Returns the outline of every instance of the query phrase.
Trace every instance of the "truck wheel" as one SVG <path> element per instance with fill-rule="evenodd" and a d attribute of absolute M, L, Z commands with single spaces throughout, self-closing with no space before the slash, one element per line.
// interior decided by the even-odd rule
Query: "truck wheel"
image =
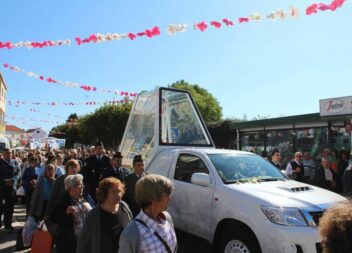
<path fill-rule="evenodd" d="M 225 230 L 222 234 L 218 246 L 217 253 L 261 253 L 260 247 L 258 242 L 252 232 L 245 228 L 241 228 L 240 230 L 234 231 L 230 229 Z"/>

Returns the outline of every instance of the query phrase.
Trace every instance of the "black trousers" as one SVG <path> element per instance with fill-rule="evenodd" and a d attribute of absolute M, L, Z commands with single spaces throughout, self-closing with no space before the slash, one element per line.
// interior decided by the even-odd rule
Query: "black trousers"
<path fill-rule="evenodd" d="M 25 193 L 26 210 L 26 212 L 27 217 L 30 210 L 31 204 L 31 200 L 33 192 L 33 190 L 31 189 L 26 192 Z"/>
<path fill-rule="evenodd" d="M 4 216 L 3 220 L 5 228 L 11 227 L 13 214 L 14 213 L 15 193 L 13 189 L 6 189 L 0 191 L 0 225 L 1 223 L 2 216 Z"/>

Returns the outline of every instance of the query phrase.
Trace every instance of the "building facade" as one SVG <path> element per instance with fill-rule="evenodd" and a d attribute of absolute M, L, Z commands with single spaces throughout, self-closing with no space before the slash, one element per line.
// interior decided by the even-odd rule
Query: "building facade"
<path fill-rule="evenodd" d="M 326 99 L 320 101 L 320 113 L 316 113 L 301 115 L 243 122 L 231 124 L 230 128 L 233 132 L 234 136 L 235 149 L 247 151 L 253 150 L 260 155 L 264 153 L 270 153 L 273 149 L 278 148 L 282 154 L 283 164 L 286 164 L 293 156 L 294 152 L 298 151 L 305 152 L 310 152 L 311 156 L 319 160 L 324 149 L 328 148 L 337 151 L 337 153 L 346 152 L 350 153 L 352 150 L 352 137 L 351 133 L 352 125 L 352 96 L 350 97 Z"/>
<path fill-rule="evenodd" d="M 26 131 L 27 137 L 29 142 L 35 139 L 39 139 L 46 138 L 48 137 L 48 133 L 46 132 L 41 128 L 37 128 L 33 129 L 30 129 Z"/>
<path fill-rule="evenodd" d="M 0 150 L 6 147 L 8 148 L 9 146 L 9 142 L 7 138 L 5 136 L 5 119 L 6 105 L 5 98 L 6 100 L 7 87 L 5 83 L 4 79 L 1 73 L 0 74 Z"/>
<path fill-rule="evenodd" d="M 25 130 L 23 129 L 21 129 L 14 125 L 6 124 L 6 127 L 5 136 L 9 139 L 11 148 L 12 147 L 16 147 L 25 146 L 27 143 Z"/>

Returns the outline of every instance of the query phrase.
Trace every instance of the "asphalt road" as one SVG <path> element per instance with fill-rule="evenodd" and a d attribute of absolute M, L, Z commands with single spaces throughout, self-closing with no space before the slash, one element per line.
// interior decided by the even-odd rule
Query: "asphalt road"
<path fill-rule="evenodd" d="M 17 236 L 17 232 L 24 224 L 26 219 L 25 214 L 25 209 L 23 205 L 19 204 L 16 204 L 14 214 L 12 226 L 15 228 L 15 231 L 11 233 L 7 232 L 5 232 L 3 226 L 0 230 L 0 252 L 3 253 L 24 252 L 28 252 L 28 250 L 22 251 L 16 251 L 15 248 L 16 240 Z"/>
<path fill-rule="evenodd" d="M 206 241 L 202 239 L 187 233 L 186 233 L 179 230 L 176 231 L 178 243 L 178 253 L 194 253 L 194 252 L 211 253 L 212 251 L 212 246 Z"/>

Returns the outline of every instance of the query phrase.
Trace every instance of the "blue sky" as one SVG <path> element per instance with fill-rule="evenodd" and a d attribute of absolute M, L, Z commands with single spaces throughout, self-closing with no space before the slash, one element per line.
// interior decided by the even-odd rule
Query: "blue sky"
<path fill-rule="evenodd" d="M 285 0 L 265 1 L 255 0 L 179 1 L 137 1 L 49 0 L 27 1 L 13 0 L 1 3 L 1 12 L 0 41 L 36 41 L 53 40 L 87 36 L 93 33 L 112 33 L 139 32 L 157 25 L 161 28 L 162 35 L 153 39 L 141 38 L 133 41 L 123 40 L 116 42 L 83 45 L 79 47 L 74 45 L 40 49 L 26 49 L 0 50 L 0 64 L 8 63 L 33 72 L 61 80 L 89 84 L 97 87 L 133 91 L 150 90 L 157 86 L 165 86 L 182 79 L 208 89 L 218 100 L 223 108 L 224 117 L 242 118 L 245 113 L 249 119 L 258 115 L 276 117 L 280 115 L 291 115 L 319 112 L 319 99 L 351 95 L 352 37 L 350 30 L 352 5 L 350 1 L 335 12 L 326 12 L 307 17 L 301 12 L 297 20 L 290 19 L 273 22 L 267 19 L 257 22 L 217 30 L 209 28 L 204 34 L 189 27 L 185 33 L 172 36 L 167 35 L 166 26 L 172 23 L 185 23 L 191 26 L 196 22 L 218 20 L 224 18 L 233 19 L 255 13 L 267 14 L 280 8 L 287 9 L 292 6 L 302 9 L 314 2 L 310 1 Z M 0 70 L 4 77 L 8 87 L 7 98 L 12 100 L 72 102 L 112 100 L 112 95 L 88 92 L 59 86 L 43 82 L 25 75 L 12 72 L 1 67 Z M 65 117 L 74 112 L 80 115 L 93 111 L 95 107 L 81 106 L 69 107 L 27 106 L 18 108 L 7 106 L 7 114 L 19 117 L 57 121 L 57 118 L 30 112 L 21 108 L 31 108 Z M 54 124 L 28 121 L 28 124 L 41 126 L 49 131 Z M 17 121 L 7 120 L 22 128 L 30 128 Z"/>

